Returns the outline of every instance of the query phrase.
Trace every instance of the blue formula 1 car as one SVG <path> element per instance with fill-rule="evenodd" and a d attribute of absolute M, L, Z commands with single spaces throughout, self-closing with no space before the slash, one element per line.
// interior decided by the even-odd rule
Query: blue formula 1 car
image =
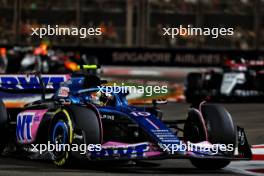
<path fill-rule="evenodd" d="M 217 169 L 225 167 L 233 160 L 244 160 L 251 159 L 251 151 L 243 129 L 234 125 L 230 115 L 223 107 L 213 104 L 201 103 L 199 107 L 190 109 L 186 119 L 180 120 L 163 120 L 162 113 L 157 106 L 160 102 L 155 100 L 152 107 L 140 107 L 129 105 L 126 99 L 127 91 L 109 92 L 106 87 L 101 87 L 102 81 L 98 76 L 86 74 L 82 72 L 69 75 L 0 75 L 1 86 L 0 121 L 0 149 L 3 154 L 16 153 L 26 153 L 27 157 L 33 155 L 43 159 L 43 155 L 48 156 L 59 166 L 64 166 L 77 159 L 94 161 L 117 160 L 126 160 L 175 159 L 190 159 L 193 165 L 199 168 L 210 169 Z M 55 149 L 41 153 L 39 144 L 69 146 L 87 146 L 84 154 L 76 150 Z M 36 100 L 35 94 L 40 94 L 42 99 Z M 27 104 L 22 106 L 21 102 L 26 100 Z M 118 90 L 127 90 L 123 86 Z M 22 100 L 17 104 L 13 100 Z"/>

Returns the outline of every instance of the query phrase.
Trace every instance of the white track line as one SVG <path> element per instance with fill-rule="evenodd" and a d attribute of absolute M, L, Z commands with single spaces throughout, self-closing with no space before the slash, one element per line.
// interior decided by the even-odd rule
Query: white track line
<path fill-rule="evenodd" d="M 247 170 L 258 169 L 264 169 L 264 161 L 233 161 L 235 162 L 231 162 L 231 164 L 226 168 L 224 169 L 227 170 L 237 173 L 242 174 L 249 175 L 264 176 L 264 174 L 260 173 L 252 172 Z"/>

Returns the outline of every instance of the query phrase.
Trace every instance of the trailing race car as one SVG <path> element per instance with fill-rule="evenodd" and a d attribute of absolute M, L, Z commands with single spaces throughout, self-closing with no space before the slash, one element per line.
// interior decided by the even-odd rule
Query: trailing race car
<path fill-rule="evenodd" d="M 260 61 L 252 60 L 246 61 L 243 59 L 238 60 L 226 60 L 225 64 L 221 72 L 213 71 L 209 71 L 202 73 L 195 72 L 187 74 L 185 94 L 187 102 L 196 104 L 202 100 L 211 101 L 237 101 L 241 102 L 246 101 L 264 101 L 264 61 Z"/>
<path fill-rule="evenodd" d="M 201 103 L 198 108 L 190 108 L 187 119 L 169 121 L 164 119 L 160 110 L 156 105 L 162 102 L 154 101 L 153 107 L 140 107 L 129 105 L 126 99 L 127 92 L 125 87 L 119 87 L 120 92 L 110 91 L 105 87 L 101 87 L 102 80 L 94 75 L 89 75 L 81 73 L 75 73 L 65 82 L 60 81 L 50 84 L 50 79 L 48 75 L 29 76 L 23 75 L 12 75 L 15 81 L 11 82 L 7 75 L 1 75 L 1 91 L 5 91 L 20 96 L 24 96 L 21 94 L 36 93 L 39 91 L 42 95 L 42 99 L 27 104 L 22 107 L 11 107 L 5 106 L 2 99 L 0 105 L 0 148 L 5 154 L 14 153 L 24 153 L 32 158 L 32 153 L 37 158 L 50 158 L 57 166 L 64 166 L 71 163 L 74 159 L 95 161 L 116 160 L 129 160 L 172 159 L 189 158 L 195 167 L 209 169 L 218 169 L 227 166 L 231 160 L 244 160 L 251 159 L 251 151 L 249 146 L 243 129 L 239 127 L 235 126 L 230 115 L 223 107 L 213 104 Z M 80 145 L 93 146 L 82 155 L 79 151 L 67 150 L 57 150 L 47 151 L 41 154 L 39 148 L 35 148 L 37 144 L 41 144 Z M 48 100 L 45 95 L 53 91 L 56 92 Z M 58 83 L 62 82 L 58 88 L 57 88 Z M 9 81 L 5 81 L 8 77 Z M 25 82 L 22 78 L 26 78 Z M 222 146 L 220 150 L 219 145 Z"/>
<path fill-rule="evenodd" d="M 49 73 L 56 74 L 60 74 L 71 73 L 77 70 L 78 64 L 94 64 L 99 65 L 97 57 L 91 56 L 87 56 L 86 54 L 82 54 L 74 51 L 70 52 L 66 52 L 61 50 L 57 50 L 50 48 L 45 44 L 41 44 L 40 46 L 36 47 L 15 47 L 11 49 L 6 52 L 5 48 L 0 48 L 0 73 L 26 73 L 39 72 L 47 74 Z M 97 69 L 92 71 L 97 71 L 98 73 L 102 70 Z"/>

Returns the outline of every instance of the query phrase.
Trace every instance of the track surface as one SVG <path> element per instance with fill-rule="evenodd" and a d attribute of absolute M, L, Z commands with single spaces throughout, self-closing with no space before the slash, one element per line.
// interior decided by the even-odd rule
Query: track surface
<path fill-rule="evenodd" d="M 136 165 L 132 164 L 127 165 L 101 164 L 93 166 L 89 163 L 77 166 L 67 169 L 58 168 L 49 162 L 37 161 L 33 161 L 11 158 L 0 158 L 0 175 L 8 175 L 13 176 L 25 175 L 29 176 L 42 175 L 61 175 L 65 176 L 104 175 L 175 175 L 242 175 L 233 172 L 231 168 L 215 171 L 208 171 L 195 169 L 189 162 L 188 160 L 175 160 L 153 161 L 142 162 Z M 245 128 L 250 144 L 264 144 L 264 104 L 223 104 L 229 111 L 233 117 L 235 123 Z M 164 115 L 168 119 L 184 119 L 189 105 L 187 104 L 169 104 L 162 106 L 165 112 Z"/>

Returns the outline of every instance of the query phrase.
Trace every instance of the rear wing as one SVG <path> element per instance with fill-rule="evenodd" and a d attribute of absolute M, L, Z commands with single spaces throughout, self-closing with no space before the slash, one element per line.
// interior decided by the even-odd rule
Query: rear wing
<path fill-rule="evenodd" d="M 0 99 L 4 102 L 6 107 L 9 108 L 20 108 L 24 106 L 26 104 L 31 102 L 36 101 L 41 99 L 43 95 L 43 89 L 45 86 L 45 94 L 47 94 L 43 96 L 51 97 L 59 88 L 61 83 L 66 81 L 70 79 L 71 77 L 70 75 L 66 74 L 56 75 L 46 74 L 40 75 L 41 79 L 41 81 L 38 76 L 32 74 L 0 74 Z"/>
<path fill-rule="evenodd" d="M 32 74 L 24 75 L 26 74 L 0 74 L 0 91 L 14 93 L 41 93 L 41 92 L 43 88 L 41 84 L 41 82 L 37 76 Z M 64 82 L 70 79 L 70 75 L 64 74 L 66 75 L 52 75 L 44 74 L 40 76 L 42 80 L 46 90 L 51 90 L 49 91 L 54 92 L 59 89 L 60 85 L 60 83 Z"/>

